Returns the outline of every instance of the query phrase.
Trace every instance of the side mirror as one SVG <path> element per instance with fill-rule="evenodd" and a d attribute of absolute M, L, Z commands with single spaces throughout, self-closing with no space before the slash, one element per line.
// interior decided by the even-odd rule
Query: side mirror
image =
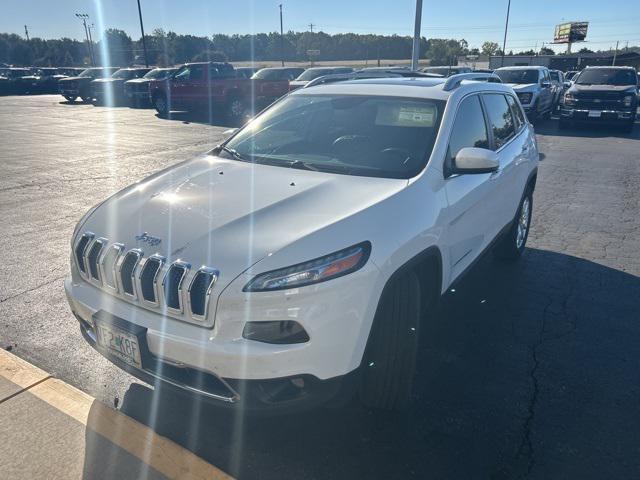
<path fill-rule="evenodd" d="M 540 84 L 542 88 L 549 88 L 551 87 L 551 83 L 547 81 L 542 81 L 541 84 Z"/>
<path fill-rule="evenodd" d="M 563 82 L 563 84 L 564 88 L 568 88 L 567 89 L 571 87 L 571 83 L 570 81 L 567 81 Z"/>
<path fill-rule="evenodd" d="M 500 163 L 497 154 L 493 151 L 487 149 L 471 147 L 467 147 L 460 150 L 457 154 L 454 160 L 454 173 L 463 174 L 473 174 L 490 173 L 498 170 Z"/>

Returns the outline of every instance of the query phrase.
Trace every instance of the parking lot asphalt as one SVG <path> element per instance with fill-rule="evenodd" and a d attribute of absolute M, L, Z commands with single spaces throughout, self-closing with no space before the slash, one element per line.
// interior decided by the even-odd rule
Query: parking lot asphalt
<path fill-rule="evenodd" d="M 226 127 L 183 115 L 171 120 L 158 119 L 151 110 L 68 104 L 60 96 L 0 97 L 0 212 L 3 221 L 0 236 L 0 345 L 145 424 L 232 475 L 241 478 L 429 478 L 500 479 L 523 478 L 640 478 L 640 181 L 640 124 L 631 135 L 595 128 L 560 131 L 554 119 L 535 126 L 542 155 L 528 249 L 519 264 L 502 265 L 487 256 L 443 299 L 437 315 L 425 323 L 414 403 L 408 413 L 393 415 L 367 412 L 354 405 L 273 418 L 253 418 L 157 392 L 117 369 L 84 342 L 64 297 L 62 281 L 68 270 L 70 237 L 76 222 L 87 209 L 117 190 L 156 171 L 215 146 Z"/>

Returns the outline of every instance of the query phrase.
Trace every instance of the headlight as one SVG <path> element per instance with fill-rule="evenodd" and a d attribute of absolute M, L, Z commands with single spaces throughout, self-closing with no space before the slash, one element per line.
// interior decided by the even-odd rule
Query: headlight
<path fill-rule="evenodd" d="M 623 99 L 623 103 L 625 107 L 631 107 L 633 102 L 633 96 L 631 95 L 626 95 Z"/>
<path fill-rule="evenodd" d="M 300 287 L 321 282 L 342 276 L 356 271 L 363 267 L 369 257 L 371 246 L 370 242 L 365 242 L 307 262 L 260 274 L 253 278 L 242 290 L 246 292 L 271 291 Z"/>
<path fill-rule="evenodd" d="M 575 99 L 574 95 L 570 93 L 566 93 L 564 96 L 564 100 L 565 104 L 569 105 L 575 103 Z"/>
<path fill-rule="evenodd" d="M 532 100 L 533 94 L 531 93 L 518 93 L 518 99 L 519 97 L 521 103 L 524 104 L 530 104 Z"/>

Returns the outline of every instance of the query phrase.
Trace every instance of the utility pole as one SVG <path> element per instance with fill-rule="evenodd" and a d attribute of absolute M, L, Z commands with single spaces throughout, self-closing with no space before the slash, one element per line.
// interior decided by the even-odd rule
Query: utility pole
<path fill-rule="evenodd" d="M 310 32 L 313 33 L 313 30 L 314 24 L 312 23 L 309 24 L 310 30 Z"/>
<path fill-rule="evenodd" d="M 89 15 L 88 14 L 84 14 L 76 13 L 75 16 L 80 19 L 82 20 L 85 31 L 85 34 L 88 46 L 89 53 L 91 60 L 92 64 L 95 68 L 95 60 L 93 55 L 93 51 L 90 42 L 88 29 L 86 21 L 89 17 Z"/>
<path fill-rule="evenodd" d="M 92 32 L 91 33 L 92 28 L 96 28 L 94 24 L 88 24 L 87 27 L 89 38 L 90 52 L 93 64 L 95 65 L 94 57 L 95 58 L 93 47 Z"/>
<path fill-rule="evenodd" d="M 280 24 L 280 40 L 281 60 L 281 64 L 284 68 L 285 61 L 284 63 L 284 47 L 283 26 L 283 21 L 282 4 L 279 4 Z"/>
<path fill-rule="evenodd" d="M 511 0 L 508 0 L 508 5 L 506 18 L 504 35 L 503 44 L 501 63 L 501 66 L 504 66 L 505 53 L 506 49 L 506 41 L 507 37 L 508 27 L 510 12 L 510 6 Z"/>
<path fill-rule="evenodd" d="M 141 29 L 143 48 L 144 52 L 145 64 L 146 67 L 149 67 L 148 57 L 147 52 L 145 36 L 143 24 L 143 22 L 141 10 L 140 0 L 137 0 L 137 4 L 138 8 L 140 25 Z"/>
<path fill-rule="evenodd" d="M 416 0 L 416 9 L 415 16 L 414 33 L 412 49 L 412 53 L 411 70 L 417 71 L 419 66 L 420 42 L 421 25 L 422 5 L 422 0 Z"/>
<path fill-rule="evenodd" d="M 615 51 L 614 53 L 612 66 L 615 66 L 618 52 L 619 42 L 618 40 L 616 43 Z"/>
<path fill-rule="evenodd" d="M 28 29 L 28 26 L 26 25 L 24 25 L 26 39 L 28 43 L 30 40 Z"/>

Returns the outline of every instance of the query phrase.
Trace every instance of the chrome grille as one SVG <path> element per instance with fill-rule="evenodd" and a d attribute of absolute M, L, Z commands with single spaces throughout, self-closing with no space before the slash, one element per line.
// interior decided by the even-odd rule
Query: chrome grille
<path fill-rule="evenodd" d="M 137 248 L 127 250 L 123 243 L 110 243 L 108 239 L 101 237 L 97 238 L 93 232 L 86 232 L 77 238 L 73 251 L 73 256 L 82 277 L 87 281 L 120 298 L 177 318 L 198 323 L 206 322 L 210 296 L 220 273 L 215 269 L 204 266 L 192 270 L 190 264 L 180 259 L 170 263 L 163 256 L 156 254 L 145 257 L 143 251 Z"/>

